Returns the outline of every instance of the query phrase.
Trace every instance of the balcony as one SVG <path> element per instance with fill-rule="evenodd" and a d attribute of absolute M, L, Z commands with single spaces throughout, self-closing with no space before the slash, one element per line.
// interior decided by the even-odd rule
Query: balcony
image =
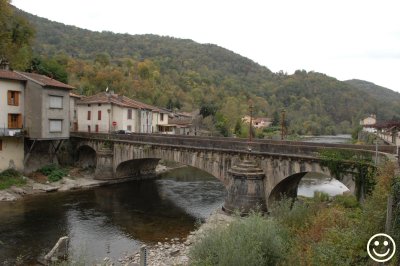
<path fill-rule="evenodd" d="M 17 129 L 1 128 L 0 126 L 0 137 L 4 136 L 19 137 L 23 136 L 23 129 Z"/>

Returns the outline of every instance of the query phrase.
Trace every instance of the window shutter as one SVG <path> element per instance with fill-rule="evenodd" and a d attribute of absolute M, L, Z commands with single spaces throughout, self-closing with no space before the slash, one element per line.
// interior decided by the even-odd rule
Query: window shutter
<path fill-rule="evenodd" d="M 99 110 L 98 113 L 98 120 L 101 120 L 101 110 Z"/>
<path fill-rule="evenodd" d="M 12 128 L 12 115 L 10 114 L 8 114 L 8 128 Z"/>
<path fill-rule="evenodd" d="M 18 114 L 18 120 L 17 118 L 18 122 L 17 121 L 18 124 L 18 128 L 22 128 L 22 115 L 20 114 Z"/>
<path fill-rule="evenodd" d="M 9 105 L 13 104 L 11 102 L 11 91 L 8 91 L 8 105 Z"/>
<path fill-rule="evenodd" d="M 19 98 L 20 92 L 15 92 L 15 105 L 18 106 L 19 106 Z"/>

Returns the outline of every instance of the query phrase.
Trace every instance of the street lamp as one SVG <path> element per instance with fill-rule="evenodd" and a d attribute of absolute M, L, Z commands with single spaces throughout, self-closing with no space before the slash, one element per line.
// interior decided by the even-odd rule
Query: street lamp
<path fill-rule="evenodd" d="M 254 108 L 252 100 L 250 98 L 249 103 L 249 110 L 250 116 L 249 131 L 249 142 L 253 141 L 252 140 L 252 118 L 253 106 Z"/>
<path fill-rule="evenodd" d="M 286 113 L 285 109 L 282 109 L 281 112 L 281 140 L 285 139 L 284 138 L 285 132 L 285 111 Z"/>

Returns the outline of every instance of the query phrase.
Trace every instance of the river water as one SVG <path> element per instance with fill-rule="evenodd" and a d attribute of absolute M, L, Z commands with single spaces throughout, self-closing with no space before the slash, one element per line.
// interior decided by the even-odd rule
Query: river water
<path fill-rule="evenodd" d="M 33 265 L 37 257 L 42 256 L 56 243 L 59 237 L 67 235 L 70 237 L 70 256 L 79 261 L 85 260 L 87 264 L 102 263 L 105 256 L 116 260 L 139 249 L 142 244 L 150 244 L 172 238 L 182 238 L 187 236 L 189 232 L 195 229 L 196 224 L 208 217 L 212 211 L 222 206 L 225 195 L 225 188 L 218 180 L 204 172 L 188 167 L 183 167 L 160 175 L 156 180 L 136 181 L 84 190 L 31 196 L 15 202 L 0 202 L 0 265 L 13 265 L 16 258 L 22 259 L 24 263 Z M 297 194 L 305 196 L 312 196 L 315 190 L 324 191 L 331 195 L 340 194 L 347 189 L 343 184 L 331 178 L 313 174 L 308 174 L 302 179 Z"/>

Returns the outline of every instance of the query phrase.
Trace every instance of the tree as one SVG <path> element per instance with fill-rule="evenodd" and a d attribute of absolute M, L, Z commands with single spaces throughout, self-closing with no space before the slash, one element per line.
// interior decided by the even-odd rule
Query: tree
<path fill-rule="evenodd" d="M 273 114 L 273 118 L 271 126 L 278 126 L 280 121 L 280 119 L 279 115 L 277 111 L 276 110 Z"/>
<path fill-rule="evenodd" d="M 34 30 L 25 19 L 18 15 L 15 15 L 11 7 L 9 0 L 0 0 L 0 49 L 0 63 L 4 61 L 9 62 L 12 68 L 20 70 L 25 70 L 29 66 L 32 52 L 31 49 L 31 44 L 34 34 Z"/>
<path fill-rule="evenodd" d="M 217 107 L 212 103 L 205 103 L 201 105 L 200 109 L 200 113 L 203 117 L 204 118 L 208 116 L 214 116 L 217 110 Z"/>

